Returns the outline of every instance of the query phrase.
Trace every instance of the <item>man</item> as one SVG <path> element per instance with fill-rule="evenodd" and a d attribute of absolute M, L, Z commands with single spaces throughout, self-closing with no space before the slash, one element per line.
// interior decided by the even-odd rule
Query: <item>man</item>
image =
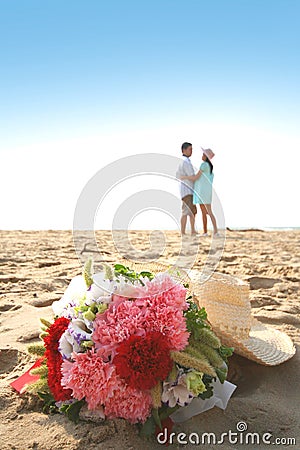
<path fill-rule="evenodd" d="M 180 191 L 182 202 L 181 230 L 182 235 L 186 235 L 185 234 L 187 219 L 188 215 L 190 219 L 191 229 L 191 234 L 196 236 L 195 223 L 195 216 L 197 212 L 196 205 L 193 204 L 193 182 L 188 180 L 180 181 Z M 181 147 L 183 159 L 178 168 L 176 175 L 178 179 L 182 176 L 188 176 L 195 175 L 193 166 L 189 158 L 192 154 L 192 143 L 184 142 Z"/>

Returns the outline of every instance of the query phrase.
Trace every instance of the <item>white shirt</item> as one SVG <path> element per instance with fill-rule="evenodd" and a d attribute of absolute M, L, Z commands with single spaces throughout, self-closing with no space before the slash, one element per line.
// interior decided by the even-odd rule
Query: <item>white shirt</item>
<path fill-rule="evenodd" d="M 194 169 L 190 160 L 187 156 L 183 155 L 182 160 L 180 164 L 176 173 L 176 177 L 179 178 L 182 176 L 191 176 L 195 174 Z M 194 182 L 189 180 L 180 180 L 180 192 L 181 198 L 185 197 L 187 195 L 193 194 L 193 188 Z"/>

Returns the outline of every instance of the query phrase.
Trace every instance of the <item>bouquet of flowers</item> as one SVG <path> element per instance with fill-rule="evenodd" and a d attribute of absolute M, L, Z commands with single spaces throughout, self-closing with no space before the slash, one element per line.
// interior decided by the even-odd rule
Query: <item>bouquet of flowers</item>
<path fill-rule="evenodd" d="M 189 286 L 169 271 L 154 274 L 147 271 L 137 272 L 121 264 L 105 265 L 102 272 L 93 273 L 93 263 L 90 258 L 86 263 L 82 274 L 72 279 L 61 300 L 52 303 L 55 316 L 53 324 L 43 319 L 42 344 L 30 345 L 29 352 L 40 356 L 40 365 L 31 370 L 31 374 L 36 376 L 36 381 L 26 386 L 26 390 L 38 394 L 50 410 L 62 412 L 77 422 L 84 410 L 99 418 L 123 418 L 133 423 L 139 423 L 145 432 L 150 434 L 177 409 L 190 404 L 195 397 L 205 399 L 213 396 L 213 381 L 218 378 L 222 384 L 227 377 L 227 359 L 234 349 L 223 346 L 211 329 L 204 308 L 199 308 L 189 290 Z"/>

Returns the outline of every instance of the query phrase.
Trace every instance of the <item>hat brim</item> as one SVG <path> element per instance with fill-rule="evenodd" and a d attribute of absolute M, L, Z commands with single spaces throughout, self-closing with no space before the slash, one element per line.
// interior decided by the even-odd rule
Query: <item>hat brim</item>
<path fill-rule="evenodd" d="M 214 152 L 210 149 L 203 149 L 201 146 L 202 151 L 209 160 L 210 160 L 215 156 Z M 207 150 L 211 150 L 209 151 L 213 152 L 209 155 L 207 152 Z"/>
<path fill-rule="evenodd" d="M 296 349 L 290 337 L 285 333 L 271 327 L 263 324 L 254 318 L 252 318 L 251 327 L 248 338 L 244 340 L 240 340 L 233 336 L 213 326 L 212 327 L 214 331 L 225 345 L 234 347 L 234 352 L 246 358 L 263 365 L 272 366 L 278 365 L 288 360 L 294 356 Z"/>
<path fill-rule="evenodd" d="M 243 281 L 226 274 L 215 272 L 210 279 L 203 283 L 198 283 L 196 274 L 192 273 L 193 288 L 198 298 L 199 306 L 205 306 L 210 323 L 214 331 L 224 344 L 234 348 L 235 353 L 264 365 L 272 366 L 281 364 L 291 358 L 295 354 L 296 349 L 290 337 L 285 333 L 260 322 L 251 315 L 251 306 L 249 296 L 249 285 Z"/>

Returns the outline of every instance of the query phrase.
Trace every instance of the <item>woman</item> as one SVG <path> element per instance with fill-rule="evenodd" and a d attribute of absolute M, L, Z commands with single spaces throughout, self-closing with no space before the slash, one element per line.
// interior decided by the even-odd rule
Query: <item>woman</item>
<path fill-rule="evenodd" d="M 203 161 L 198 172 L 194 175 L 190 176 L 182 176 L 181 179 L 184 180 L 189 180 L 194 182 L 193 204 L 199 204 L 201 209 L 202 214 L 203 226 L 203 236 L 207 236 L 207 215 L 209 216 L 212 222 L 215 237 L 218 236 L 218 230 L 216 220 L 211 208 L 212 198 L 212 185 L 214 176 L 213 171 L 213 166 L 211 160 L 214 156 L 213 150 L 209 149 L 202 149 L 203 153 L 202 158 Z"/>

